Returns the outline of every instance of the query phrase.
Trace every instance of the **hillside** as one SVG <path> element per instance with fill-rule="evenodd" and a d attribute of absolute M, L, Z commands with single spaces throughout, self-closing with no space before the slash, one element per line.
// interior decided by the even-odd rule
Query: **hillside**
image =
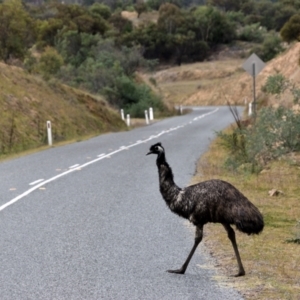
<path fill-rule="evenodd" d="M 38 77 L 30 75 L 19 68 L 0 63 L 0 121 L 2 129 L 0 135 L 0 155 L 6 154 L 10 152 L 17 152 L 45 145 L 47 140 L 46 133 L 46 120 L 52 121 L 53 138 L 54 142 L 74 139 L 78 139 L 88 136 L 105 132 L 125 129 L 125 125 L 122 121 L 117 113 L 110 108 L 104 100 L 95 97 L 87 93 L 66 86 L 54 81 L 46 82 Z"/>
<path fill-rule="evenodd" d="M 52 121 L 53 135 L 54 142 L 80 139 L 84 137 L 105 132 L 125 129 L 125 124 L 120 119 L 119 115 L 102 99 L 85 92 L 63 85 L 54 80 L 46 82 L 39 77 L 30 75 L 20 68 L 0 63 L 0 105 L 1 109 L 0 116 L 2 128 L 0 135 L 0 155 L 12 152 L 19 152 L 47 144 L 46 129 L 46 120 Z M 161 94 L 167 104 L 171 106 L 179 104 L 190 105 L 226 105 L 227 101 L 234 103 L 243 104 L 252 100 L 252 78 L 241 67 L 245 59 L 235 58 L 223 52 L 216 60 L 173 67 L 168 67 L 162 70 L 147 74 L 141 75 L 147 83 L 155 85 L 155 91 Z M 258 98 L 262 95 L 261 88 L 269 76 L 280 72 L 296 84 L 300 78 L 300 73 L 298 64 L 300 49 L 300 43 L 295 43 L 281 55 L 267 63 L 265 67 L 257 77 L 256 81 Z M 273 97 L 268 97 L 269 104 L 276 105 L 284 102 L 285 105 L 292 106 L 292 96 L 287 94 L 280 99 Z"/>
<path fill-rule="evenodd" d="M 190 64 L 186 64 L 179 67 L 175 67 L 160 71 L 150 76 L 155 79 L 157 85 L 164 97 L 175 104 L 194 105 L 226 105 L 227 101 L 234 103 L 243 104 L 252 101 L 252 77 L 242 69 L 242 65 L 246 59 L 233 58 L 225 53 L 216 60 L 200 63 Z M 298 62 L 300 55 L 300 43 L 295 43 L 283 53 L 274 59 L 268 62 L 266 66 L 256 78 L 256 94 L 257 98 L 263 95 L 261 89 L 270 75 L 274 75 L 279 72 L 292 81 L 297 85 L 300 79 L 300 71 Z M 283 104 L 292 107 L 292 97 L 287 93 L 280 102 L 276 97 L 269 97 L 267 102 L 271 105 Z"/>

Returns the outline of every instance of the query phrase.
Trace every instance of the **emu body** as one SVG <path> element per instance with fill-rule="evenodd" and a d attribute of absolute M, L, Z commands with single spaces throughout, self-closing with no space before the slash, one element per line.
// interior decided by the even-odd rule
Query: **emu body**
<path fill-rule="evenodd" d="M 263 230 L 264 224 L 263 217 L 259 211 L 241 192 L 228 182 L 220 180 L 209 180 L 181 189 L 175 184 L 172 170 L 166 160 L 164 149 L 160 142 L 150 147 L 149 154 L 157 154 L 157 158 L 156 163 L 158 168 L 160 192 L 163 198 L 171 211 L 188 220 L 196 226 L 195 240 L 194 245 L 182 267 L 177 270 L 168 270 L 172 273 L 184 274 L 193 255 L 203 236 L 203 227 L 207 222 L 221 223 L 224 227 L 232 244 L 239 268 L 237 276 L 241 276 L 245 275 L 245 271 L 240 256 L 236 242 L 235 233 L 230 225 L 235 225 L 238 230 L 248 234 L 258 234 Z"/>

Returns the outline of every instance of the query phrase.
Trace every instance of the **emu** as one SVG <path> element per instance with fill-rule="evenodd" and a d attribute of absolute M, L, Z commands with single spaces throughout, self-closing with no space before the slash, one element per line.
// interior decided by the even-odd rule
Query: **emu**
<path fill-rule="evenodd" d="M 230 225 L 235 225 L 238 230 L 249 235 L 254 234 L 259 234 L 263 229 L 264 225 L 263 216 L 259 211 L 239 190 L 229 183 L 224 181 L 215 179 L 202 182 L 180 189 L 174 182 L 172 170 L 166 160 L 165 155 L 165 150 L 160 142 L 151 146 L 147 155 L 156 153 L 157 157 L 156 163 L 158 168 L 160 191 L 164 200 L 171 211 L 193 223 L 196 227 L 194 244 L 186 260 L 180 269 L 172 270 L 167 271 L 171 273 L 184 274 L 195 251 L 202 239 L 203 235 L 203 227 L 207 222 L 220 223 L 223 225 L 232 244 L 238 264 L 238 273 L 234 276 L 241 276 L 245 275 L 245 271 L 240 256 L 235 237 L 235 232 Z"/>

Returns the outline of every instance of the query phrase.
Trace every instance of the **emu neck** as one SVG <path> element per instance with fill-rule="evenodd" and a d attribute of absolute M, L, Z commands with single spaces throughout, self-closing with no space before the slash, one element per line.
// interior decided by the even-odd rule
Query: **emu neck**
<path fill-rule="evenodd" d="M 159 175 L 160 191 L 164 199 L 169 206 L 171 202 L 176 201 L 176 200 L 181 189 L 174 183 L 174 177 L 172 171 L 172 170 L 169 165 L 166 161 L 164 152 L 162 153 L 157 157 L 157 161 L 156 161 L 158 169 Z"/>

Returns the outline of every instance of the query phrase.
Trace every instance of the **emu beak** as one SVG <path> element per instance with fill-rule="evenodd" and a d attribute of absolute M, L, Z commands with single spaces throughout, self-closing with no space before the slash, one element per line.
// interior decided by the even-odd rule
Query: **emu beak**
<path fill-rule="evenodd" d="M 146 154 L 146 155 L 153 154 L 153 152 L 151 151 Z"/>

